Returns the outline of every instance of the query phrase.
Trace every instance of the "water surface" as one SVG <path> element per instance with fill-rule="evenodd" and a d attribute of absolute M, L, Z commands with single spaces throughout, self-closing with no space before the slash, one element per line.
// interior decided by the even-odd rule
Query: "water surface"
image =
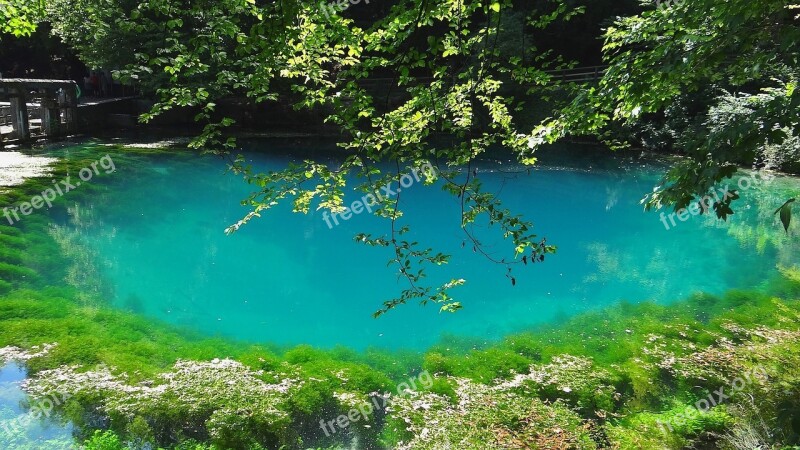
<path fill-rule="evenodd" d="M 77 448 L 72 439 L 72 425 L 68 423 L 62 423 L 49 405 L 30 401 L 28 397 L 20 387 L 21 382 L 25 380 L 27 375 L 25 370 L 22 366 L 15 363 L 0 365 L 0 448 L 7 450 L 39 449 L 43 448 L 52 449 L 72 449 Z"/>
<path fill-rule="evenodd" d="M 657 213 L 644 213 L 639 199 L 654 187 L 664 167 L 639 158 L 596 156 L 597 148 L 555 154 L 530 172 L 502 157 L 477 165 L 486 189 L 498 193 L 506 206 L 534 221 L 535 231 L 559 249 L 542 264 L 515 267 L 516 286 L 511 285 L 503 266 L 492 264 L 463 243 L 457 198 L 417 183 L 402 191 L 401 203 L 414 240 L 453 255 L 452 263 L 429 273 L 432 281 L 464 277 L 468 284 L 451 292 L 465 307 L 457 314 L 440 314 L 436 306 L 405 305 L 376 320 L 371 315 L 385 301 L 397 295 L 406 285 L 387 264 L 390 251 L 356 244 L 352 237 L 358 232 L 388 233 L 388 223 L 362 213 L 330 229 L 319 213 L 292 214 L 289 205 L 281 205 L 229 237 L 222 232 L 248 212 L 239 203 L 252 189 L 214 157 L 183 158 L 155 155 L 131 168 L 118 163 L 111 191 L 83 205 L 76 228 L 97 259 L 99 271 L 107 279 L 114 305 L 165 321 L 249 341 L 362 349 L 368 347 L 424 349 L 450 334 L 488 341 L 539 324 L 623 301 L 636 302 L 651 300 L 667 303 L 700 291 L 720 294 L 729 289 L 756 287 L 776 271 L 776 263 L 793 263 L 794 253 L 769 245 L 753 246 L 743 229 L 770 233 L 777 226 L 755 189 L 737 204 L 741 212 L 730 221 L 740 227 L 738 239 L 727 225 L 706 217 L 694 217 L 667 230 Z M 335 157 L 309 144 L 290 148 L 272 143 L 248 143 L 246 156 L 258 169 L 279 169 L 291 160 L 311 156 L 335 163 Z M 478 236 L 495 256 L 509 256 L 496 230 L 478 228 Z M 348 203 L 362 196 L 351 191 Z"/>

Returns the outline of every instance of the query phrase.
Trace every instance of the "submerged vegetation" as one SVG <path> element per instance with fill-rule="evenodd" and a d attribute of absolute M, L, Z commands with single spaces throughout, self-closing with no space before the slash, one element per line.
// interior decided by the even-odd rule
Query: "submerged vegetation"
<path fill-rule="evenodd" d="M 344 448 L 602 448 L 781 448 L 800 444 L 800 273 L 797 267 L 786 267 L 756 291 L 732 291 L 720 296 L 697 294 L 669 305 L 624 303 L 479 345 L 451 337 L 421 355 L 385 351 L 264 346 L 208 337 L 110 306 L 102 296 L 109 295 L 77 240 L 70 240 L 53 218 L 76 216 L 83 196 L 102 196 L 115 181 L 109 176 L 61 201 L 49 217 L 30 215 L 13 227 L 2 227 L 4 291 L 0 303 L 0 360 L 22 360 L 29 373 L 24 385 L 33 403 L 47 397 L 64 399 L 56 408 L 58 420 L 72 422 L 86 449 L 161 448 L 199 449 Z M 92 147 L 54 165 L 51 177 L 56 179 L 92 160 Z M 25 199 L 51 182 L 42 177 L 3 192 L 10 204 Z M 13 448 L 38 448 L 39 443 L 25 444 L 0 425 L 0 440 Z M 121 162 L 147 156 L 132 149 L 111 152 Z M 397 386 L 426 373 L 431 381 L 407 390 Z M 360 416 L 351 414 L 357 408 L 367 411 Z M 350 417 L 344 427 L 338 421 Z"/>
<path fill-rule="evenodd" d="M 769 293 L 732 292 L 720 298 L 701 294 L 668 307 L 651 304 L 625 305 L 573 318 L 562 324 L 508 337 L 501 342 L 465 351 L 455 343 L 444 343 L 426 353 L 423 360 L 376 351 L 359 354 L 342 350 L 322 351 L 306 347 L 271 349 L 203 339 L 165 325 L 153 324 L 133 314 L 101 307 L 89 312 L 66 290 L 16 291 L 2 299 L 1 355 L 14 357 L 8 346 L 36 349 L 45 344 L 55 344 L 49 351 L 26 361 L 31 374 L 25 388 L 36 398 L 54 394 L 69 398 L 59 412 L 78 426 L 92 448 L 105 448 L 101 442 L 151 442 L 167 448 L 192 440 L 219 448 L 306 448 L 311 445 L 334 448 L 357 440 L 362 448 L 662 448 L 681 448 L 702 443 L 724 444 L 764 422 L 772 432 L 756 436 L 760 445 L 797 444 L 800 374 L 800 271 L 792 269 L 770 284 Z M 328 438 L 318 424 L 335 418 L 360 402 L 369 403 L 371 393 L 392 391 L 399 379 L 422 370 L 432 374 L 433 383 L 405 395 L 391 397 L 386 408 Z M 692 408 L 722 388 L 724 399 L 705 412 Z M 111 430 L 92 436 L 94 429 Z"/>

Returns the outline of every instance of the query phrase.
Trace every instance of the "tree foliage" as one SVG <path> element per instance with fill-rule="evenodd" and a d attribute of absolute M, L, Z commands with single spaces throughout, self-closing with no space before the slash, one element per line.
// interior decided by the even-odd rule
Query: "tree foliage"
<path fill-rule="evenodd" d="M 43 16 L 44 0 L 0 0 L 0 34 L 7 33 L 16 36 L 28 36 L 36 29 L 36 25 Z"/>
<path fill-rule="evenodd" d="M 569 135 L 597 135 L 616 147 L 630 144 L 629 130 L 662 115 L 679 113 L 683 121 L 672 144 L 685 158 L 667 173 L 661 185 L 643 200 L 647 209 L 673 206 L 678 209 L 687 207 L 693 200 L 706 194 L 711 187 L 734 174 L 741 164 L 763 167 L 770 151 L 792 140 L 800 131 L 800 93 L 796 88 L 799 73 L 800 18 L 796 6 L 781 0 L 702 0 L 698 2 L 672 2 L 631 17 L 620 18 L 605 34 L 604 57 L 610 65 L 599 85 L 585 89 L 556 118 L 536 128 L 534 144 L 551 142 Z M 724 219 L 733 212 L 728 198 L 713 205 L 717 216 Z M 691 111 L 683 107 L 687 97 L 711 98 Z"/>
<path fill-rule="evenodd" d="M 47 7 L 57 33 L 91 65 L 119 68 L 118 76 L 134 81 L 159 100 L 143 121 L 175 108 L 193 108 L 204 129 L 191 145 L 229 156 L 232 169 L 256 188 L 245 202 L 252 211 L 227 231 L 232 232 L 280 202 L 292 202 L 296 211 L 305 213 L 313 208 L 340 213 L 345 211 L 344 194 L 351 189 L 367 194 L 398 182 L 418 168 L 431 164 L 437 169 L 425 177 L 425 184 L 443 189 L 459 199 L 465 244 L 508 269 L 508 277 L 513 284 L 512 266 L 540 261 L 555 249 L 533 233 L 533 223 L 504 208 L 492 193 L 484 191 L 474 162 L 492 147 L 506 147 L 524 164 L 535 164 L 534 151 L 542 145 L 575 136 L 597 136 L 615 148 L 636 143 L 642 131 L 669 122 L 671 135 L 666 146 L 685 155 L 643 201 L 646 208 L 684 208 L 721 181 L 732 176 L 741 164 L 763 166 L 782 159 L 796 162 L 783 149 L 800 137 L 800 94 L 797 89 L 800 34 L 797 6 L 782 0 L 721 0 L 677 1 L 645 6 L 642 13 L 618 18 L 606 29 L 602 55 L 609 66 L 600 82 L 579 87 L 558 82 L 549 71 L 572 64 L 541 42 L 554 30 L 561 34 L 584 9 L 556 0 L 529 3 L 510 0 L 398 0 L 367 15 L 365 2 L 337 11 L 316 3 L 291 0 L 145 0 L 49 0 Z M 248 97 L 252 103 L 290 102 L 298 109 L 321 111 L 327 124 L 338 126 L 346 159 L 335 165 L 306 160 L 278 172 L 262 173 L 235 155 L 237 144 L 230 131 L 235 121 L 217 113 L 217 102 L 230 96 Z M 461 308 L 447 292 L 465 281 L 456 277 L 442 283 L 427 284 L 425 266 L 447 264 L 449 257 L 409 238 L 399 195 L 380 198 L 373 213 L 389 223 L 387 235 L 358 234 L 356 241 L 387 249 L 399 275 L 409 286 L 397 298 L 386 301 L 376 315 L 409 301 L 438 304 L 446 312 Z M 473 226 L 482 220 L 493 226 L 513 247 L 504 256 L 487 252 Z M 527 105 L 536 98 L 549 100 L 553 116 L 538 125 Z M 723 219 L 732 213 L 733 194 L 714 204 L 715 215 Z M 385 89 L 370 88 L 368 80 L 388 80 Z M 66 13 L 77 5 L 87 17 Z M 554 100 L 567 96 L 567 105 Z"/>
<path fill-rule="evenodd" d="M 137 3 L 118 2 L 101 12 L 97 9 L 88 20 L 98 32 L 88 37 L 74 24 L 64 24 L 56 31 L 78 49 L 91 64 L 123 66 L 118 75 L 137 81 L 160 100 L 143 119 L 148 120 L 175 107 L 196 107 L 198 121 L 205 123 L 204 131 L 191 145 L 224 153 L 235 151 L 236 141 L 225 132 L 235 121 L 215 114 L 218 99 L 239 95 L 259 104 L 289 98 L 298 109 L 325 110 L 326 121 L 339 127 L 343 136 L 340 145 L 348 155 L 338 167 L 308 160 L 274 173 L 260 173 L 239 158 L 231 158 L 232 168 L 258 189 L 245 202 L 253 211 L 227 230 L 233 232 L 280 201 L 291 201 L 296 212 L 308 212 L 312 207 L 339 213 L 345 210 L 344 197 L 351 175 L 360 180 L 354 188 L 364 193 L 377 192 L 382 186 L 397 184 L 414 169 L 431 164 L 438 169 L 426 174 L 425 184 L 438 186 L 459 198 L 465 239 L 475 250 L 511 270 L 515 264 L 541 260 L 555 249 L 533 234 L 533 224 L 505 209 L 492 194 L 482 191 L 480 177 L 470 164 L 490 147 L 500 145 L 513 149 L 527 164 L 534 161 L 525 132 L 514 125 L 519 115 L 524 115 L 523 100 L 510 93 L 553 90 L 547 69 L 565 65 L 555 53 L 537 47 L 533 39 L 513 57 L 503 50 L 499 37 L 516 23 L 523 33 L 544 29 L 555 22 L 566 20 L 581 12 L 555 0 L 542 3 L 537 10 L 513 9 L 512 2 L 406 0 L 398 2 L 384 15 L 363 29 L 346 16 L 323 11 L 318 4 L 291 1 L 259 2 L 251 0 L 202 1 L 154 0 Z M 389 233 L 379 236 L 360 234 L 356 241 L 390 250 L 391 262 L 408 285 L 398 298 L 387 301 L 377 315 L 405 302 L 438 303 L 443 311 L 456 311 L 460 306 L 447 292 L 465 281 L 457 278 L 430 287 L 424 282 L 426 266 L 447 264 L 449 256 L 406 238 L 409 227 L 403 221 L 399 194 L 380 198 L 373 213 L 389 222 Z M 488 254 L 471 227 L 482 216 L 514 245 L 506 257 Z M 373 78 L 391 79 L 387 92 L 374 93 L 362 81 Z M 72 3 L 54 0 L 52 11 Z M 436 136 L 446 136 L 447 144 L 433 144 Z M 393 164 L 388 171 L 381 163 L 389 161 Z"/>

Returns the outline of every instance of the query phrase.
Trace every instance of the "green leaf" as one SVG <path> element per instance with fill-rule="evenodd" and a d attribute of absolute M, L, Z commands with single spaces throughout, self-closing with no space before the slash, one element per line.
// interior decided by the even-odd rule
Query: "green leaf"
<path fill-rule="evenodd" d="M 780 219 L 783 225 L 786 232 L 788 233 L 788 229 L 790 225 L 791 219 L 791 204 L 797 199 L 790 199 L 774 212 L 776 214 L 780 213 Z"/>

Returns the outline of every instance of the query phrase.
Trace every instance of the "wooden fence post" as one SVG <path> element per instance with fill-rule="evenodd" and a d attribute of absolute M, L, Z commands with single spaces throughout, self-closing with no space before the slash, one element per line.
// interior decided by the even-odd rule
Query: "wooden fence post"
<path fill-rule="evenodd" d="M 49 93 L 45 92 L 41 100 L 41 104 L 40 108 L 41 110 L 42 130 L 45 136 L 48 137 L 57 136 L 60 131 L 60 112 L 58 108 L 58 104 L 56 100 L 49 96 Z"/>
<path fill-rule="evenodd" d="M 12 124 L 14 128 L 13 136 L 22 141 L 28 141 L 30 138 L 30 133 L 28 116 L 25 93 L 23 88 L 17 88 L 14 93 L 10 98 L 12 119 Z"/>

